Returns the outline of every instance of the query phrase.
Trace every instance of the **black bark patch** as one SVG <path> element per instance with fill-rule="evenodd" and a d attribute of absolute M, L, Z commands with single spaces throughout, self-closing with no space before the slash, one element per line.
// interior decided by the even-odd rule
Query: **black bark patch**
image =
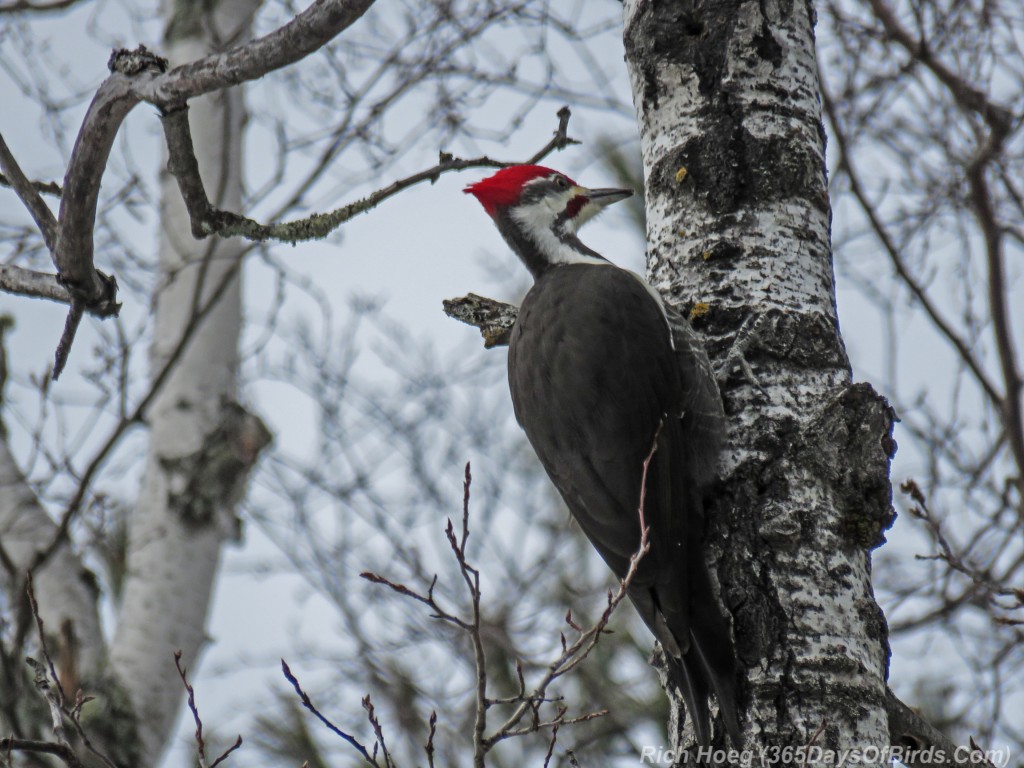
<path fill-rule="evenodd" d="M 832 318 L 820 312 L 799 312 L 774 309 L 767 312 L 759 320 L 760 329 L 754 341 L 747 349 L 744 357 L 756 368 L 758 362 L 784 361 L 797 367 L 810 370 L 850 369 L 844 345 Z M 707 330 L 705 346 L 712 360 L 723 360 L 734 342 L 733 334 L 725 331 L 741 327 L 751 314 L 743 307 L 724 307 L 712 306 L 702 319 L 701 326 Z"/>
<path fill-rule="evenodd" d="M 729 266 L 738 261 L 743 256 L 743 250 L 741 246 L 737 241 L 730 239 L 720 239 L 715 242 L 700 255 L 705 262 L 712 263 L 716 266 Z"/>
<path fill-rule="evenodd" d="M 169 477 L 168 507 L 190 526 L 202 529 L 215 523 L 217 509 L 231 509 L 239 498 L 245 481 L 260 453 L 271 441 L 271 434 L 262 421 L 235 402 L 223 403 L 222 420 L 205 439 L 201 448 L 193 454 L 175 458 L 163 458 L 159 461 Z"/>
<path fill-rule="evenodd" d="M 720 91 L 730 40 L 733 36 L 739 9 L 742 3 L 737 0 L 719 0 L 689 3 L 675 2 L 659 2 L 655 0 L 639 5 L 624 35 L 627 59 L 634 61 L 649 61 L 666 60 L 685 65 L 693 70 L 697 78 L 701 94 L 709 98 Z M 651 69 L 644 72 L 645 81 L 644 106 L 657 106 L 657 87 L 649 87 L 653 78 Z"/>
<path fill-rule="evenodd" d="M 706 115 L 707 129 L 664 156 L 653 170 L 651 182 L 658 189 L 674 190 L 679 197 L 692 199 L 717 216 L 728 215 L 752 208 L 759 208 L 774 200 L 804 199 L 819 210 L 828 211 L 828 200 L 825 188 L 825 175 L 821 157 L 810 146 L 789 136 L 756 138 L 741 123 L 742 116 L 730 109 L 720 109 Z"/>
<path fill-rule="evenodd" d="M 783 56 L 783 49 L 772 33 L 762 0 L 761 7 L 761 26 L 752 41 L 755 50 L 761 59 L 771 62 L 775 69 L 782 64 Z"/>
<path fill-rule="evenodd" d="M 797 460 L 827 480 L 827 484 L 836 491 L 834 501 L 840 514 L 840 530 L 843 537 L 852 547 L 874 549 L 886 542 L 884 532 L 892 526 L 896 518 L 889 475 L 889 466 L 896 447 L 892 432 L 896 417 L 892 407 L 869 384 L 861 383 L 844 387 L 805 428 L 803 446 Z"/>

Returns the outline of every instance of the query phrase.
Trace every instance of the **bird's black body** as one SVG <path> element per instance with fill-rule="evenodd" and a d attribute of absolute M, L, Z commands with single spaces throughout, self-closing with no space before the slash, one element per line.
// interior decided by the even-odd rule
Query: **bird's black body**
<path fill-rule="evenodd" d="M 721 435 L 721 407 L 717 389 L 708 388 L 710 366 L 702 351 L 694 361 L 693 338 L 677 330 L 682 351 L 673 347 L 665 312 L 636 275 L 612 265 L 572 264 L 552 268 L 541 274 L 524 300 L 510 339 L 509 383 L 516 415 L 548 474 L 579 525 L 614 573 L 623 579 L 640 544 L 639 505 L 644 461 L 658 437 L 647 475 L 645 514 L 651 549 L 641 561 L 628 593 L 644 621 L 667 650 L 701 743 L 710 742 L 706 697 L 713 689 L 720 700 L 734 697 L 732 644 L 712 589 L 703 554 L 703 488 L 713 475 L 713 466 L 689 460 L 693 454 L 716 455 Z M 686 321 L 675 317 L 677 329 Z"/>
<path fill-rule="evenodd" d="M 681 689 L 699 744 L 711 743 L 708 694 L 715 693 L 729 735 L 736 747 L 742 746 L 735 701 L 735 662 L 732 642 L 713 590 L 704 555 L 703 492 L 715 476 L 724 420 L 720 396 L 711 363 L 687 321 L 668 308 L 642 278 L 610 263 L 578 241 L 572 216 L 591 202 L 579 203 L 581 195 L 621 199 L 629 192 L 568 187 L 565 178 L 553 171 L 526 183 L 527 193 L 516 197 L 495 183 L 508 169 L 468 190 L 479 196 L 506 239 L 536 279 L 523 302 L 510 338 L 508 376 L 516 417 L 578 524 L 615 574 L 623 579 L 640 544 L 640 503 L 644 461 L 657 442 L 646 476 L 645 522 L 649 527 L 650 550 L 640 562 L 627 594 L 664 648 L 674 681 Z"/>

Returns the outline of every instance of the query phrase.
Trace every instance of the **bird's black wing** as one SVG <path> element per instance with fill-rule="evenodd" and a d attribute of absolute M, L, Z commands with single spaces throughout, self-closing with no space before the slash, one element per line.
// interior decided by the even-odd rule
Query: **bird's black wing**
<path fill-rule="evenodd" d="M 539 278 L 524 301 L 510 339 L 509 382 L 516 414 L 539 458 L 578 522 L 619 577 L 625 574 L 630 556 L 639 548 L 638 509 L 643 460 L 649 452 L 660 423 L 679 398 L 681 390 L 665 317 L 655 299 L 635 276 L 614 266 L 575 265 L 553 268 Z"/>

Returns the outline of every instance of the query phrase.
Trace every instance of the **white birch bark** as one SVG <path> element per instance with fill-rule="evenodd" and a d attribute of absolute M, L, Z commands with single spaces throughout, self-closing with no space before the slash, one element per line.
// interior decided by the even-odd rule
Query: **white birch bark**
<path fill-rule="evenodd" d="M 866 385 L 851 385 L 849 366 L 837 327 L 830 245 L 830 223 L 813 36 L 813 5 L 780 0 L 673 3 L 662 0 L 625 0 L 626 54 L 640 127 L 646 189 L 649 277 L 669 300 L 693 313 L 719 363 L 745 317 L 763 316 L 762 337 L 747 352 L 765 394 L 734 376 L 723 390 L 731 428 L 721 489 L 707 511 L 723 602 L 731 615 L 742 667 L 741 699 L 747 748 L 805 747 L 824 724 L 813 745 L 829 750 L 887 746 L 889 741 L 884 703 L 888 656 L 885 620 L 872 594 L 870 553 L 891 521 L 891 490 L 888 480 L 892 417 L 887 405 Z M 801 757 L 778 752 L 778 761 L 800 766 Z M 673 740 L 684 744 L 689 734 L 678 729 L 679 702 Z"/>
<path fill-rule="evenodd" d="M 217 429 L 233 414 L 230 405 L 236 397 L 241 310 L 240 285 L 235 267 L 242 243 L 214 238 L 200 242 L 192 238 L 188 216 L 173 178 L 164 171 L 161 181 L 160 273 L 162 280 L 155 301 L 156 318 L 151 363 L 154 376 L 169 363 L 194 314 L 226 280 L 227 285 L 182 352 L 150 413 L 150 447 L 139 500 L 130 523 L 128 563 L 117 631 L 110 657 L 137 714 L 144 764 L 154 765 L 162 753 L 181 707 L 182 695 L 172 655 L 181 649 L 184 664 L 194 669 L 205 641 L 204 627 L 221 548 L 235 530 L 232 492 L 201 473 L 210 460 L 208 449 Z M 245 110 L 240 87 L 191 101 L 190 117 L 196 152 L 206 187 L 214 204 L 230 210 L 241 210 L 242 185 L 241 164 Z M 247 39 L 258 0 L 222 0 L 208 13 L 200 3 L 178 5 L 166 51 L 173 65 L 194 60 L 219 47 Z"/>
<path fill-rule="evenodd" d="M 62 683 L 72 700 L 78 688 L 88 689 L 105 665 L 106 647 L 99 620 L 98 605 L 99 593 L 94 574 L 86 568 L 67 542 L 60 544 L 43 565 L 35 570 L 33 587 L 54 661 L 61 670 Z M 10 579 L 11 597 L 14 601 L 24 599 L 25 578 L 27 570 L 34 565 L 38 554 L 48 550 L 57 535 L 57 526 L 42 507 L 19 468 L 0 426 L 0 546 L 14 568 L 15 574 L 4 574 Z"/>

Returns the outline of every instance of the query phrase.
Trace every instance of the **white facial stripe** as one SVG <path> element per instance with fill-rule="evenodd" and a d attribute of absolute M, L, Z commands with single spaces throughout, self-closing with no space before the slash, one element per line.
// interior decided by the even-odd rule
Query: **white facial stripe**
<path fill-rule="evenodd" d="M 573 264 L 577 263 L 596 264 L 606 264 L 606 261 L 579 252 L 562 242 L 555 234 L 552 228 L 555 220 L 567 201 L 573 194 L 571 190 L 566 192 L 565 199 L 561 196 L 551 199 L 545 198 L 532 205 L 512 208 L 511 215 L 545 255 L 548 261 L 553 264 Z"/>

